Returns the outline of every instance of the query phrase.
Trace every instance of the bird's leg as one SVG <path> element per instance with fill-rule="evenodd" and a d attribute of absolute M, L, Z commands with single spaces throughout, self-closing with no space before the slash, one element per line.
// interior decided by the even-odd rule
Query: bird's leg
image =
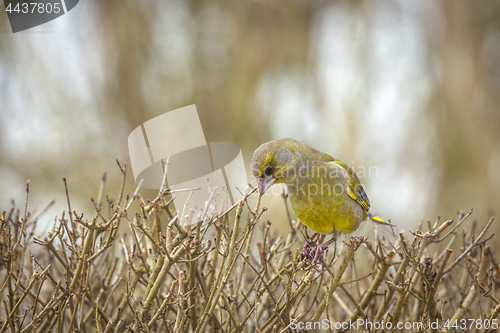
<path fill-rule="evenodd" d="M 328 246 L 332 243 L 335 242 L 336 239 L 335 234 L 330 240 L 322 244 L 320 244 L 312 248 L 312 249 L 310 252 L 310 254 L 314 254 L 314 257 L 313 262 L 316 263 L 319 261 L 323 261 L 323 253 L 328 250 Z"/>
<path fill-rule="evenodd" d="M 306 240 L 306 242 L 303 247 L 303 253 L 302 251 L 303 256 L 309 259 L 312 259 L 309 249 L 312 246 L 316 246 L 315 242 L 314 244 L 314 240 L 319 234 L 320 233 L 315 233 L 310 238 Z"/>

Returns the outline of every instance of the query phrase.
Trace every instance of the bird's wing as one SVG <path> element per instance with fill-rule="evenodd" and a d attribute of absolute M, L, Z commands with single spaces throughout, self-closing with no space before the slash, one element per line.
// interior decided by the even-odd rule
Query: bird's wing
<path fill-rule="evenodd" d="M 364 210 L 368 212 L 370 209 L 370 203 L 367 195 L 356 174 L 347 164 L 326 154 L 327 156 L 322 157 L 324 161 L 333 162 L 340 166 L 347 171 L 350 177 L 350 183 L 347 189 L 347 193 L 350 197 L 361 205 Z"/>

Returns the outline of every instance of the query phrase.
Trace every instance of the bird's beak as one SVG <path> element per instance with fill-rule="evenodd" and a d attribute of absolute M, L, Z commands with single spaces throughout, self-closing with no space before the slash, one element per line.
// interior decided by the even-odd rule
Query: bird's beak
<path fill-rule="evenodd" d="M 275 181 L 276 179 L 272 177 L 260 177 L 262 178 L 258 178 L 258 186 L 260 195 L 262 196 L 267 190 Z"/>

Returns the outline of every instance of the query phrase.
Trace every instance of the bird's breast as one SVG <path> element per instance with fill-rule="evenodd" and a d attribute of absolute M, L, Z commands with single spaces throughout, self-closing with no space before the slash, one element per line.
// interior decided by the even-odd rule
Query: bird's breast
<path fill-rule="evenodd" d="M 347 195 L 345 186 L 349 186 L 340 179 L 329 179 L 326 177 L 311 177 L 303 180 L 296 178 L 295 183 L 287 182 L 287 186 L 290 197 L 290 202 L 293 209 L 302 223 L 309 227 L 317 232 L 328 234 L 337 231 L 345 233 L 350 233 L 357 229 L 360 222 L 364 220 L 364 216 L 362 207 Z"/>

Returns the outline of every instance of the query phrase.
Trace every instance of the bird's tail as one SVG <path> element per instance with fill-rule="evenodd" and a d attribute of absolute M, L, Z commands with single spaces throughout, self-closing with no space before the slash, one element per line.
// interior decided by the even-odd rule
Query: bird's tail
<path fill-rule="evenodd" d="M 368 214 L 368 218 L 372 220 L 374 222 L 378 224 L 388 225 L 390 226 L 394 226 L 393 224 L 381 218 L 370 213 Z"/>

